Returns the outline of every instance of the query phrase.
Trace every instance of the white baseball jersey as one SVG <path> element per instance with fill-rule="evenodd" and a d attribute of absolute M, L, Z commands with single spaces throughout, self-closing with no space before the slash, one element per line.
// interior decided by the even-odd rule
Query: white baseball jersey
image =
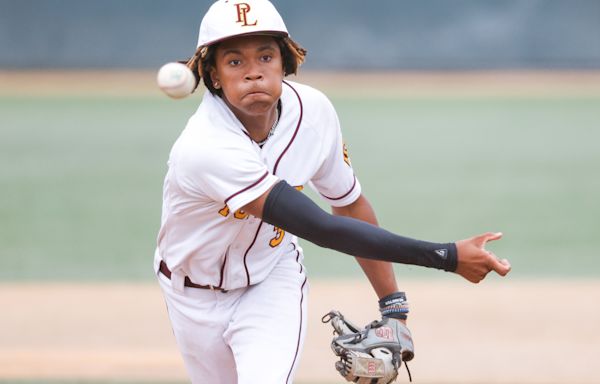
<path fill-rule="evenodd" d="M 284 81 L 282 89 L 280 118 L 274 133 L 261 148 L 249 136 L 245 128 L 220 98 L 206 91 L 201 104 L 172 148 L 168 163 L 169 168 L 164 183 L 162 218 L 155 261 L 156 270 L 160 260 L 164 260 L 174 274 L 189 277 L 192 282 L 231 290 L 259 283 L 268 276 L 285 250 L 292 246 L 297 249 L 297 238 L 240 210 L 245 205 L 259 197 L 280 179 L 299 189 L 309 184 L 332 206 L 347 206 L 359 197 L 361 188 L 350 164 L 343 142 L 338 118 L 333 106 L 322 93 L 306 85 Z"/>

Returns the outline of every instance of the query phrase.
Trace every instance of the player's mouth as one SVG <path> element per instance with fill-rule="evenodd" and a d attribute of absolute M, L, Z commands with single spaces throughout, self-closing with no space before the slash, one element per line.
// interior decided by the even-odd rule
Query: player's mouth
<path fill-rule="evenodd" d="M 267 91 L 259 90 L 253 90 L 245 94 L 245 97 L 250 96 L 250 97 L 261 96 L 269 96 L 269 93 L 265 92 Z"/>

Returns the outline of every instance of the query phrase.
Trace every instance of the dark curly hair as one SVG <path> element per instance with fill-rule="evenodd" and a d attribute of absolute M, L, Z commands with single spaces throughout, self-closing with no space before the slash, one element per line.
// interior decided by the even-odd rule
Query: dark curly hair
<path fill-rule="evenodd" d="M 200 81 L 202 79 L 206 87 L 211 93 L 220 97 L 222 96 L 222 89 L 216 89 L 213 85 L 210 76 L 210 71 L 215 65 L 215 53 L 219 43 L 207 46 L 200 46 L 192 57 L 186 61 L 180 61 L 185 64 L 192 70 L 196 78 L 196 89 Z M 296 74 L 300 65 L 304 62 L 307 52 L 305 49 L 289 37 L 277 36 L 273 36 L 279 47 L 281 52 L 283 65 L 284 75 Z"/>

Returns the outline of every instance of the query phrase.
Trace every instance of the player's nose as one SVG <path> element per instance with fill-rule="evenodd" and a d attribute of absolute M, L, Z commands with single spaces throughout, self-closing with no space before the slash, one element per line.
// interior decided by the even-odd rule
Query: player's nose
<path fill-rule="evenodd" d="M 260 80 L 264 77 L 263 76 L 260 72 L 254 71 L 250 72 L 248 72 L 245 77 L 245 79 L 251 81 Z"/>
<path fill-rule="evenodd" d="M 245 79 L 251 81 L 256 80 L 260 80 L 263 78 L 263 74 L 260 70 L 260 66 L 256 65 L 250 65 L 246 74 Z"/>

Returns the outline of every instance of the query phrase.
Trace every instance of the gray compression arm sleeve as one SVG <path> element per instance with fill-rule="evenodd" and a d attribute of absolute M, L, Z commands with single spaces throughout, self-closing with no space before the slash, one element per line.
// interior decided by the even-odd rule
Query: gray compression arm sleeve
<path fill-rule="evenodd" d="M 454 243 L 432 243 L 413 239 L 396 235 L 378 227 L 362 221 L 348 217 L 331 215 L 321 209 L 310 199 L 283 181 L 279 181 L 271 190 L 266 200 L 263 210 L 263 221 L 278 227 L 322 247 L 333 249 L 340 252 L 359 257 L 405 264 L 410 264 L 440 269 L 448 271 L 455 271 L 457 266 L 457 251 Z"/>

